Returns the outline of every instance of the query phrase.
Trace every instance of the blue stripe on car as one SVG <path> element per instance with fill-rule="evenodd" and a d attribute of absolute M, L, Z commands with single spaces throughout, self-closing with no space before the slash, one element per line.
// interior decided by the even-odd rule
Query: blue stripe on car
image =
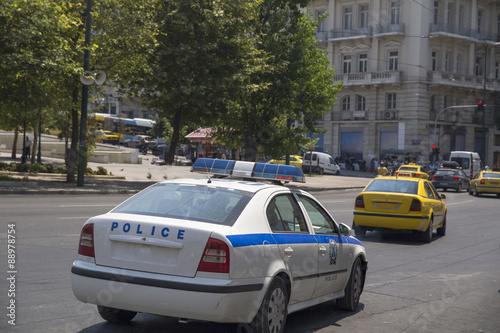
<path fill-rule="evenodd" d="M 336 243 L 340 242 L 338 236 L 334 235 L 323 235 L 301 234 L 276 233 L 274 234 L 252 234 L 230 235 L 227 236 L 233 247 L 241 247 L 246 246 L 261 245 L 266 242 L 270 244 L 299 244 L 303 243 L 307 244 L 320 243 L 329 243 L 332 237 Z M 350 237 L 342 237 L 342 243 L 362 245 L 356 238 Z"/>

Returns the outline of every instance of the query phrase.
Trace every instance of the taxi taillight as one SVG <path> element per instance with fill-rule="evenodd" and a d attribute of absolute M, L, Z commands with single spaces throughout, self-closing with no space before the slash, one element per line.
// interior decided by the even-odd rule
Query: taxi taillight
<path fill-rule="evenodd" d="M 409 210 L 412 212 L 420 212 L 421 210 L 421 204 L 420 200 L 416 199 L 413 199 Z"/>
<path fill-rule="evenodd" d="M 355 208 L 365 208 L 363 196 L 359 195 L 361 196 L 356 197 L 355 206 Z"/>
<path fill-rule="evenodd" d="M 229 247 L 223 241 L 212 238 L 211 237 L 208 241 L 198 268 L 198 272 L 199 271 L 218 273 L 229 273 Z"/>
<path fill-rule="evenodd" d="M 485 180 L 483 179 L 481 179 L 480 182 L 481 184 L 485 184 Z"/>
<path fill-rule="evenodd" d="M 435 175 L 433 175 L 433 179 L 436 179 L 438 177 Z"/>
<path fill-rule="evenodd" d="M 78 251 L 78 254 L 91 257 L 95 257 L 94 246 L 94 238 L 93 231 L 94 223 L 90 223 L 83 226 L 81 233 Z"/>

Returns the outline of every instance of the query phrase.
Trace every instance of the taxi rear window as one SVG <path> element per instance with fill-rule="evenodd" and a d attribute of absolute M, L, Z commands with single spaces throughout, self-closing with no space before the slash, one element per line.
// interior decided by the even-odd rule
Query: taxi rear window
<path fill-rule="evenodd" d="M 483 178 L 500 178 L 500 173 L 483 173 Z"/>
<path fill-rule="evenodd" d="M 364 191 L 367 192 L 389 192 L 398 193 L 417 194 L 418 190 L 418 182 L 405 180 L 391 179 L 375 179 L 370 183 Z"/>
<path fill-rule="evenodd" d="M 250 200 L 253 194 L 249 192 L 212 186 L 206 186 L 172 183 L 165 184 L 157 184 L 141 192 L 116 208 L 112 212 L 117 213 L 138 214 L 204 222 L 232 226 Z"/>

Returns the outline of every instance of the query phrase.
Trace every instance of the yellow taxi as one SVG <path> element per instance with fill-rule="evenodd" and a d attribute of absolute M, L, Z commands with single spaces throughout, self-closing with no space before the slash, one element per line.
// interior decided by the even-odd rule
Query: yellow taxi
<path fill-rule="evenodd" d="M 399 168 L 395 173 L 395 175 L 411 177 L 416 177 L 425 179 L 429 179 L 429 174 L 425 171 L 424 167 L 423 167 L 414 163 L 410 163 L 410 164 L 403 165 L 399 167 Z"/>
<path fill-rule="evenodd" d="M 412 230 L 418 233 L 424 242 L 432 241 L 433 230 L 437 228 L 437 235 L 445 236 L 447 208 L 443 200 L 447 196 L 443 194 L 439 195 L 430 181 L 416 177 L 382 176 L 373 179 L 355 199 L 353 228 L 358 238 L 362 238 L 366 235 L 366 231 L 383 230 Z"/>
<path fill-rule="evenodd" d="M 302 169 L 302 164 L 303 164 L 302 160 L 302 156 L 296 155 L 291 155 L 289 156 L 290 160 L 290 165 L 297 166 Z M 286 164 L 286 157 L 284 156 L 279 159 L 272 159 L 267 163 L 276 164 L 282 164 L 282 165 Z"/>
<path fill-rule="evenodd" d="M 119 136 L 110 131 L 102 130 L 98 130 L 96 131 L 95 132 L 96 138 L 96 142 L 109 143 L 113 144 L 117 144 L 119 141 Z"/>
<path fill-rule="evenodd" d="M 479 196 L 482 194 L 496 194 L 497 197 L 500 197 L 500 172 L 490 171 L 479 171 L 476 175 L 470 182 L 469 193 L 471 195 Z"/>

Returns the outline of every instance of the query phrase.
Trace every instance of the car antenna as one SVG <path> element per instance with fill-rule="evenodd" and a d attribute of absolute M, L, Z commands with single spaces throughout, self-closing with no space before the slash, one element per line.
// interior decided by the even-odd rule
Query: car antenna
<path fill-rule="evenodd" d="M 207 179 L 208 177 L 207 182 L 209 184 L 211 184 L 212 180 L 211 182 L 210 171 L 209 173 L 207 164 L 206 159 L 204 161 L 205 167 L 207 174 Z"/>

